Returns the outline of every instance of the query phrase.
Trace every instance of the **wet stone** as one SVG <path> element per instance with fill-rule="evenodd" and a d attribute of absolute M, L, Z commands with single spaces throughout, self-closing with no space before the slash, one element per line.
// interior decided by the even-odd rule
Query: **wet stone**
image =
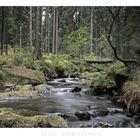
<path fill-rule="evenodd" d="M 122 109 L 118 108 L 108 108 L 109 113 L 110 115 L 117 114 L 124 114 L 126 112 Z"/>
<path fill-rule="evenodd" d="M 63 118 L 67 121 L 73 122 L 78 121 L 78 120 L 77 116 L 76 116 L 72 114 L 64 113 L 60 113 L 62 114 L 58 114 L 59 116 Z"/>
<path fill-rule="evenodd" d="M 74 115 L 78 117 L 79 120 L 90 120 L 91 118 L 90 114 L 87 112 L 75 112 Z"/>
<path fill-rule="evenodd" d="M 112 128 L 114 126 L 108 123 L 100 122 L 94 125 L 95 128 Z"/>
<path fill-rule="evenodd" d="M 80 87 L 77 87 L 73 88 L 71 92 L 80 92 L 82 89 Z"/>
<path fill-rule="evenodd" d="M 57 82 L 66 82 L 66 80 L 64 79 L 60 79 L 62 80 L 58 80 Z"/>
<path fill-rule="evenodd" d="M 96 117 L 100 117 L 107 116 L 109 113 L 110 112 L 106 109 L 100 109 L 96 110 L 90 111 L 90 115 L 94 118 Z"/>

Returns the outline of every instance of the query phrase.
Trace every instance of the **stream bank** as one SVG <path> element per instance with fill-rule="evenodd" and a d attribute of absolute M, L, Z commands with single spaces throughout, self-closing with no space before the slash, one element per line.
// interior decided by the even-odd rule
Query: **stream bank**
<path fill-rule="evenodd" d="M 87 87 L 86 79 L 72 78 L 62 78 L 58 79 L 55 79 L 47 83 L 50 85 L 46 87 L 43 94 L 44 94 L 43 98 L 30 98 L 19 100 L 15 99 L 7 100 L 1 100 L 0 103 L 0 108 L 5 107 L 10 108 L 8 107 L 18 110 L 22 110 L 24 109 L 37 112 L 40 114 L 49 116 L 59 116 L 65 120 L 68 124 L 68 127 L 122 127 L 140 127 L 140 121 L 138 117 L 136 116 L 130 116 L 128 115 L 126 110 L 113 104 L 110 100 L 108 96 L 102 95 L 91 95 L 91 90 L 88 85 Z M 48 91 L 47 87 L 51 87 Z"/>

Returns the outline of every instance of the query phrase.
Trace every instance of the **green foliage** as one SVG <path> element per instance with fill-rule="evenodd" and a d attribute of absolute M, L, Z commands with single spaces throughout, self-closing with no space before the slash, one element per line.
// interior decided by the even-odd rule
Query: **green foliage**
<path fill-rule="evenodd" d="M 99 47 L 95 49 L 97 49 L 97 53 L 99 54 L 95 54 L 100 56 L 103 57 L 107 57 L 108 58 L 112 56 L 112 50 L 109 46 L 108 42 L 106 38 L 105 33 L 102 33 L 99 37 L 94 39 L 94 43 L 95 41 L 98 46 L 96 47 Z"/>
<path fill-rule="evenodd" d="M 115 81 L 110 77 L 106 75 L 99 73 L 95 73 L 94 77 L 91 83 L 91 87 L 96 88 L 100 87 L 99 88 L 101 87 L 102 88 L 108 88 L 116 86 L 115 85 Z"/>
<path fill-rule="evenodd" d="M 84 54 L 88 52 L 90 40 L 89 34 L 85 28 L 81 27 L 79 29 L 73 32 L 67 36 L 65 36 L 64 42 L 67 46 L 67 52 L 69 52 L 72 56 L 77 57 L 83 57 Z"/>
<path fill-rule="evenodd" d="M 108 75 L 113 77 L 117 74 L 126 75 L 128 74 L 126 66 L 121 62 L 120 61 L 116 61 L 116 62 L 112 64 L 108 67 L 107 66 L 106 72 L 107 70 Z"/>
<path fill-rule="evenodd" d="M 22 65 L 23 65 L 28 68 L 35 69 L 35 60 L 34 62 L 32 54 L 26 52 L 22 52 L 20 53 L 16 53 L 14 56 L 13 60 L 13 64 L 17 66 Z"/>
<path fill-rule="evenodd" d="M 78 72 L 78 69 L 76 65 L 72 63 L 69 59 L 69 56 L 65 55 L 58 55 L 46 54 L 45 56 L 44 54 L 42 61 L 40 61 L 40 66 L 43 72 L 44 71 L 46 72 L 46 76 L 51 78 L 62 77 L 67 77 L 73 75 L 77 70 Z"/>

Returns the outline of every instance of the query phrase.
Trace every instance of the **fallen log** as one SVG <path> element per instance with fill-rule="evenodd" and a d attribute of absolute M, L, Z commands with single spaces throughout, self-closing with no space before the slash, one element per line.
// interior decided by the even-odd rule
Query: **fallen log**
<path fill-rule="evenodd" d="M 86 60 L 85 59 L 86 63 L 95 63 L 102 64 L 113 63 L 113 60 L 111 59 L 107 59 L 109 60 Z"/>
<path fill-rule="evenodd" d="M 44 74 L 42 72 L 35 70 L 28 69 L 22 66 L 5 66 L 1 69 L 3 70 L 9 74 L 19 77 L 26 78 L 26 79 L 35 80 L 36 82 L 43 83 L 45 81 Z"/>

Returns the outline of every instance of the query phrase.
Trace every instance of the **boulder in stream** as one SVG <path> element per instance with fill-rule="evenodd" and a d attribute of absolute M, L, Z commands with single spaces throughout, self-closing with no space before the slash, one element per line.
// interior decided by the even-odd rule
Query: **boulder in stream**
<path fill-rule="evenodd" d="M 111 124 L 107 123 L 100 122 L 96 124 L 95 123 L 94 128 L 112 128 L 113 126 Z"/>
<path fill-rule="evenodd" d="M 82 89 L 80 87 L 76 87 L 72 89 L 71 92 L 80 92 Z"/>
<path fill-rule="evenodd" d="M 62 113 L 58 115 L 60 116 L 66 120 L 69 121 L 73 122 L 78 121 L 78 120 L 77 116 L 76 116 L 72 114 L 65 113 Z"/>
<path fill-rule="evenodd" d="M 66 82 L 66 80 L 64 79 L 60 79 L 62 80 L 58 80 L 58 82 Z"/>
<path fill-rule="evenodd" d="M 35 91 L 39 92 L 40 93 L 45 93 L 49 92 L 49 91 L 51 87 L 46 84 L 42 84 L 35 86 Z"/>
<path fill-rule="evenodd" d="M 110 113 L 109 112 L 108 110 L 103 108 L 101 108 L 91 111 L 90 112 L 90 113 L 93 118 L 101 116 L 100 117 L 106 116 Z"/>
<path fill-rule="evenodd" d="M 79 120 L 90 120 L 91 118 L 89 113 L 87 112 L 75 112 L 74 115 L 78 117 Z"/>
<path fill-rule="evenodd" d="M 55 115 L 50 116 L 44 115 L 39 115 L 27 117 L 21 115 L 15 112 L 13 109 L 9 108 L 1 108 L 0 111 L 0 127 L 3 128 L 31 128 L 36 127 L 34 128 L 41 127 L 47 127 L 51 128 L 49 127 L 56 128 L 64 128 L 68 127 L 67 123 L 62 117 Z"/>

